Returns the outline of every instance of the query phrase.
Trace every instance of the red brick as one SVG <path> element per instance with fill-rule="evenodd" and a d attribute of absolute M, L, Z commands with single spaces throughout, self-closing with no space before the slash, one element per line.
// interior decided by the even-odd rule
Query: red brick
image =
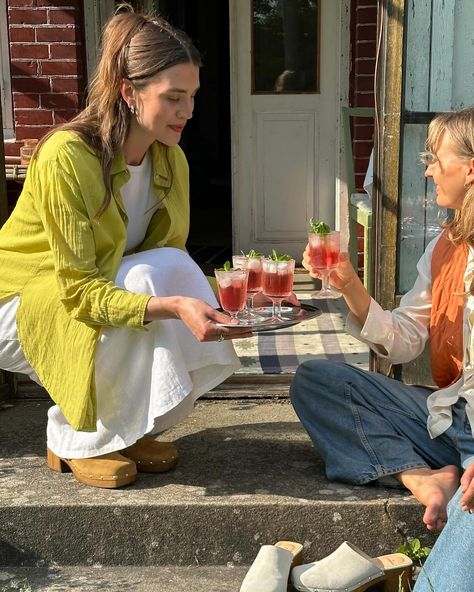
<path fill-rule="evenodd" d="M 47 45 L 41 44 L 18 44 L 14 43 L 10 45 L 11 59 L 21 58 L 45 59 L 49 58 L 49 49 Z"/>
<path fill-rule="evenodd" d="M 355 175 L 356 190 L 359 192 L 363 192 L 363 185 L 365 177 L 365 170 L 363 173 L 361 168 L 361 172 L 357 172 Z"/>
<path fill-rule="evenodd" d="M 11 27 L 9 30 L 9 37 L 11 43 L 20 42 L 24 43 L 31 42 L 35 42 L 35 29 L 32 27 Z"/>
<path fill-rule="evenodd" d="M 5 155 L 10 156 L 17 156 L 19 155 L 19 151 L 21 144 L 20 142 L 5 142 L 4 147 L 5 151 Z"/>
<path fill-rule="evenodd" d="M 374 132 L 374 124 L 370 125 L 359 125 L 354 127 L 354 131 L 353 136 L 354 140 L 363 140 L 372 141 Z"/>
<path fill-rule="evenodd" d="M 43 9 L 25 9 L 9 8 L 9 24 L 43 24 L 47 23 L 47 11 Z"/>
<path fill-rule="evenodd" d="M 24 92 L 29 93 L 39 93 L 48 92 L 50 88 L 50 82 L 48 78 L 42 78 L 37 77 L 33 78 L 12 78 L 12 91 L 22 93 Z"/>
<path fill-rule="evenodd" d="M 54 0 L 54 6 L 57 7 L 80 8 L 81 8 L 83 4 L 82 0 Z M 53 1 L 49 0 L 36 0 L 37 6 L 41 6 L 50 7 Z"/>
<path fill-rule="evenodd" d="M 19 140 L 34 138 L 39 139 L 49 131 L 51 130 L 52 126 L 16 126 L 15 131 L 16 139 Z"/>
<path fill-rule="evenodd" d="M 73 25 L 78 22 L 79 16 L 75 9 L 65 10 L 55 10 L 51 9 L 49 12 L 49 24 L 64 24 Z"/>
<path fill-rule="evenodd" d="M 354 96 L 354 106 L 357 107 L 374 107 L 375 102 L 374 99 L 374 94 L 372 93 L 355 93 Z"/>
<path fill-rule="evenodd" d="M 353 153 L 355 158 L 369 157 L 373 147 L 373 143 L 370 141 L 355 141 L 353 145 Z"/>
<path fill-rule="evenodd" d="M 77 75 L 81 73 L 82 65 L 80 62 L 74 61 L 40 61 L 40 72 L 42 75 L 53 76 L 60 76 L 69 75 L 73 76 Z"/>
<path fill-rule="evenodd" d="M 79 49 L 75 44 L 51 44 L 50 49 L 50 58 L 54 60 L 55 59 L 76 59 L 81 58 L 80 54 Z"/>
<path fill-rule="evenodd" d="M 37 61 L 12 61 L 10 64 L 12 76 L 18 77 L 27 76 L 36 76 L 37 72 Z"/>
<path fill-rule="evenodd" d="M 46 93 L 41 96 L 41 105 L 43 108 L 58 109 L 76 109 L 79 103 L 79 95 L 76 93 L 62 93 L 60 94 Z"/>
<path fill-rule="evenodd" d="M 43 28 L 38 28 L 37 33 L 37 40 L 41 42 L 69 42 L 80 41 L 78 30 L 74 27 L 45 27 Z"/>
<path fill-rule="evenodd" d="M 13 103 L 15 109 L 20 108 L 39 108 L 39 94 L 13 93 Z"/>
<path fill-rule="evenodd" d="M 7 4 L 11 7 L 35 7 L 36 5 L 36 0 L 9 0 Z"/>
<path fill-rule="evenodd" d="M 355 46 L 354 53 L 356 59 L 361 58 L 369 57 L 370 58 L 375 57 L 375 53 L 376 49 L 375 42 L 371 41 L 358 41 Z"/>
<path fill-rule="evenodd" d="M 358 41 L 376 41 L 376 35 L 377 29 L 376 24 L 358 24 L 356 28 L 356 37 Z"/>
<path fill-rule="evenodd" d="M 355 75 L 374 74 L 375 72 L 375 57 L 371 58 L 357 59 L 355 61 Z"/>
<path fill-rule="evenodd" d="M 70 77 L 72 78 L 52 78 L 51 83 L 51 89 L 53 93 L 63 93 L 72 92 L 77 93 L 85 91 L 85 83 L 83 79 L 75 77 L 76 78 Z"/>
<path fill-rule="evenodd" d="M 54 110 L 54 124 L 57 125 L 68 122 L 79 113 L 80 109 L 71 109 L 67 110 Z"/>
<path fill-rule="evenodd" d="M 377 23 L 377 8 L 375 2 L 373 6 L 364 6 L 356 8 L 356 19 L 358 23 Z"/>
<path fill-rule="evenodd" d="M 357 76 L 355 80 L 355 88 L 356 92 L 367 91 L 374 91 L 374 76 L 368 75 L 370 76 Z"/>
<path fill-rule="evenodd" d="M 15 117 L 16 125 L 53 125 L 53 117 L 52 112 L 47 110 L 41 109 L 36 109 L 32 110 L 28 109 L 16 109 L 15 112 Z"/>

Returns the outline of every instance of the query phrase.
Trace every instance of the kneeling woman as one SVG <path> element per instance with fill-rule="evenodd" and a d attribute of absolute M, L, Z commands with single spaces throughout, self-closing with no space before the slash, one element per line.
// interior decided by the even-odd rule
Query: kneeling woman
<path fill-rule="evenodd" d="M 174 467 L 178 453 L 172 444 L 158 443 L 152 436 L 186 417 L 198 397 L 233 373 L 239 363 L 231 345 L 222 340 L 249 335 L 247 330 L 216 327 L 229 318 L 214 309 L 218 305 L 208 281 L 185 251 L 189 222 L 188 171 L 186 159 L 178 144 L 185 124 L 191 118 L 199 80 L 200 56 L 187 37 L 160 18 L 127 12 L 113 16 L 105 29 L 102 56 L 90 91 L 88 105 L 73 121 L 43 138 L 30 164 L 25 184 L 13 213 L 0 232 L 0 369 L 27 374 L 45 387 L 56 404 L 49 409 L 47 430 L 48 464 L 53 470 L 71 470 L 79 481 L 92 486 L 115 488 L 135 481 L 137 471 L 160 472 Z"/>

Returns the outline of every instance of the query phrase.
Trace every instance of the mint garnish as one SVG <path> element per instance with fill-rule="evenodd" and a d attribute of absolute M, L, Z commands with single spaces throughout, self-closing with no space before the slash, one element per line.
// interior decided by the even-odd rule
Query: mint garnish
<path fill-rule="evenodd" d="M 289 261 L 291 258 L 292 257 L 286 254 L 280 254 L 275 251 L 275 249 L 273 249 L 272 252 L 272 254 L 268 257 L 274 261 Z"/>
<path fill-rule="evenodd" d="M 263 254 L 253 249 L 249 249 L 251 250 L 247 253 L 245 253 L 242 249 L 241 251 L 242 255 L 248 258 L 256 258 L 263 257 Z"/>
<path fill-rule="evenodd" d="M 315 222 L 313 218 L 310 218 L 309 223 L 312 232 L 316 233 L 317 234 L 329 234 L 331 231 L 329 226 L 323 221 L 321 221 Z"/>
<path fill-rule="evenodd" d="M 232 267 L 229 261 L 226 261 L 223 265 L 223 267 L 219 268 L 218 267 L 218 271 L 225 271 L 227 272 L 231 270 L 232 268 Z"/>

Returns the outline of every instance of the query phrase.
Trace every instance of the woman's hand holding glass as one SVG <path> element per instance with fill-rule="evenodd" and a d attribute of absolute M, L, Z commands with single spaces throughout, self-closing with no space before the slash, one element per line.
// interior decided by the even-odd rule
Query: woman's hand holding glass
<path fill-rule="evenodd" d="M 358 277 L 356 272 L 350 262 L 348 253 L 340 253 L 338 265 L 332 269 L 329 275 L 329 281 L 331 286 L 343 294 L 348 290 L 349 290 L 352 283 Z M 311 277 L 320 279 L 322 274 L 311 266 L 310 248 L 308 244 L 303 254 L 303 267 L 310 272 Z"/>

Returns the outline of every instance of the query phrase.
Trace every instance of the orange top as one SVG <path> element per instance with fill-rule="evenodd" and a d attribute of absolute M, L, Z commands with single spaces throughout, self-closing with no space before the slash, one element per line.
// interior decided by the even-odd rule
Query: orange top
<path fill-rule="evenodd" d="M 454 383 L 462 374 L 463 344 L 464 277 L 467 261 L 468 248 L 464 244 L 456 246 L 449 239 L 446 231 L 443 232 L 433 250 L 431 263 L 432 281 L 432 303 L 430 325 L 431 362 L 433 378 L 438 386 L 442 388 Z"/>

